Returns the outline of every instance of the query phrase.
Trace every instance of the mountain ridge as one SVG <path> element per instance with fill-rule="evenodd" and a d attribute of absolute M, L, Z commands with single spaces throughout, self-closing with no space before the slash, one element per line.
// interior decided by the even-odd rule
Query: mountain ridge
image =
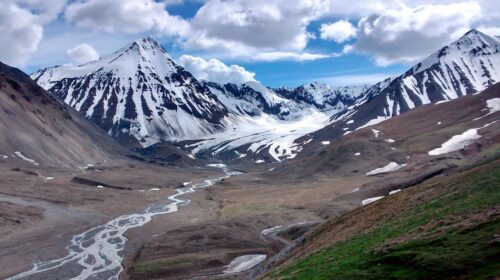
<path fill-rule="evenodd" d="M 183 142 L 178 146 L 192 153 L 203 153 L 215 156 L 224 154 L 223 159 L 241 158 L 242 154 L 251 153 L 253 159 L 278 160 L 293 158 L 310 141 L 330 141 L 363 127 L 373 125 L 422 105 L 453 99 L 479 91 L 500 80 L 500 70 L 494 66 L 500 64 L 500 50 L 499 41 L 476 30 L 471 30 L 459 39 L 437 51 L 399 76 L 388 78 L 372 86 L 335 88 L 319 83 L 313 83 L 293 88 L 269 88 L 257 82 L 249 82 L 241 84 L 221 84 L 197 79 L 173 60 L 163 47 L 150 37 L 138 40 L 112 54 L 97 61 L 72 68 L 67 72 L 53 69 L 69 69 L 63 67 L 47 68 L 33 73 L 32 77 L 56 96 L 95 122 L 120 141 L 136 147 L 146 147 L 164 141 Z M 125 63 L 129 70 L 122 70 L 123 65 L 116 62 L 131 54 L 133 63 Z M 315 125 L 306 120 L 308 116 L 316 116 Z M 290 127 L 288 132 L 273 128 L 276 126 Z M 133 86 L 124 87 L 131 78 L 134 82 Z M 102 66 L 89 72 L 94 65 Z M 330 120 L 324 118 L 324 114 L 329 114 Z M 296 121 L 299 133 L 293 126 Z"/>

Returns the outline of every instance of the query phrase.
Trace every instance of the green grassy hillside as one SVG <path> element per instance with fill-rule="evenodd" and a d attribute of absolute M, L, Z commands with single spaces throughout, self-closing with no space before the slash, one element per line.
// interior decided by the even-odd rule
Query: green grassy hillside
<path fill-rule="evenodd" d="M 313 233 L 295 256 L 281 266 L 267 274 L 268 279 L 492 279 L 500 275 L 500 161 L 495 161 L 462 173 L 419 185 L 389 197 L 333 220 Z M 380 218 L 368 219 L 366 227 L 361 227 L 355 223 L 364 223 L 366 219 L 365 215 L 373 215 Z M 337 236 L 345 236 L 339 240 Z"/>

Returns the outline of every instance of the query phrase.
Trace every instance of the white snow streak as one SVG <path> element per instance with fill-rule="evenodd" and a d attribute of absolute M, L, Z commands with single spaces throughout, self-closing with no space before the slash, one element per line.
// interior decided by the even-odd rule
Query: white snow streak
<path fill-rule="evenodd" d="M 232 260 L 230 264 L 226 267 L 229 267 L 223 272 L 226 274 L 238 273 L 249 269 L 257 265 L 266 259 L 266 255 L 258 254 L 249 254 L 251 255 L 246 255 L 240 256 Z"/>
<path fill-rule="evenodd" d="M 25 156 L 19 151 L 16 151 L 15 154 L 16 155 L 23 160 L 28 162 L 36 166 L 40 165 L 36 161 Z"/>
<path fill-rule="evenodd" d="M 384 173 L 395 171 L 407 165 L 405 164 L 399 165 L 398 163 L 394 162 L 390 162 L 390 163 L 383 167 L 375 169 L 365 174 L 368 176 Z"/>
<path fill-rule="evenodd" d="M 385 197 L 383 196 L 378 196 L 380 197 L 376 197 L 365 199 L 362 201 L 362 205 L 366 205 L 381 199 Z"/>

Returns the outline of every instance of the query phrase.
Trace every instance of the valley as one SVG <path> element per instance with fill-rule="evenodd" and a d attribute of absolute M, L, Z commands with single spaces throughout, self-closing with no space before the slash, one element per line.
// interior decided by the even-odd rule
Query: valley
<path fill-rule="evenodd" d="M 15 68 L 0 63 L 0 268 L 0 279 L 319 279 L 385 278 L 410 279 L 446 278 L 446 274 L 491 279 L 500 275 L 494 265 L 498 258 L 498 172 L 500 152 L 500 40 L 473 29 L 401 74 L 372 85 L 334 88 L 317 82 L 293 88 L 269 88 L 256 81 L 235 84 L 199 80 L 177 63 L 153 37 L 136 40 L 113 53 L 85 64 L 48 67 L 27 75 Z M 461 250 L 454 243 L 463 243 L 468 254 L 453 258 Z M 424 270 L 428 262 L 437 265 L 433 271 Z"/>

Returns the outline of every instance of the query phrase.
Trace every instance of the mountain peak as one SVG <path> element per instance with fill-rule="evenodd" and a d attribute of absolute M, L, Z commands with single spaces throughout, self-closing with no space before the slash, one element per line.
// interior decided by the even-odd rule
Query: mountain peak
<path fill-rule="evenodd" d="M 162 48 L 158 42 L 152 37 L 150 36 L 148 36 L 141 39 L 136 40 L 133 42 L 141 46 L 145 47 L 149 47 Z"/>
<path fill-rule="evenodd" d="M 125 46 L 124 50 L 127 51 L 148 52 L 157 52 L 162 53 L 168 55 L 167 51 L 153 38 L 150 36 L 148 36 L 141 39 L 136 40 L 131 43 L 126 47 Z"/>
<path fill-rule="evenodd" d="M 497 39 L 475 29 L 472 29 L 467 32 L 460 38 L 451 45 L 466 45 L 479 44 L 488 46 L 494 45 L 498 45 L 499 43 Z"/>

